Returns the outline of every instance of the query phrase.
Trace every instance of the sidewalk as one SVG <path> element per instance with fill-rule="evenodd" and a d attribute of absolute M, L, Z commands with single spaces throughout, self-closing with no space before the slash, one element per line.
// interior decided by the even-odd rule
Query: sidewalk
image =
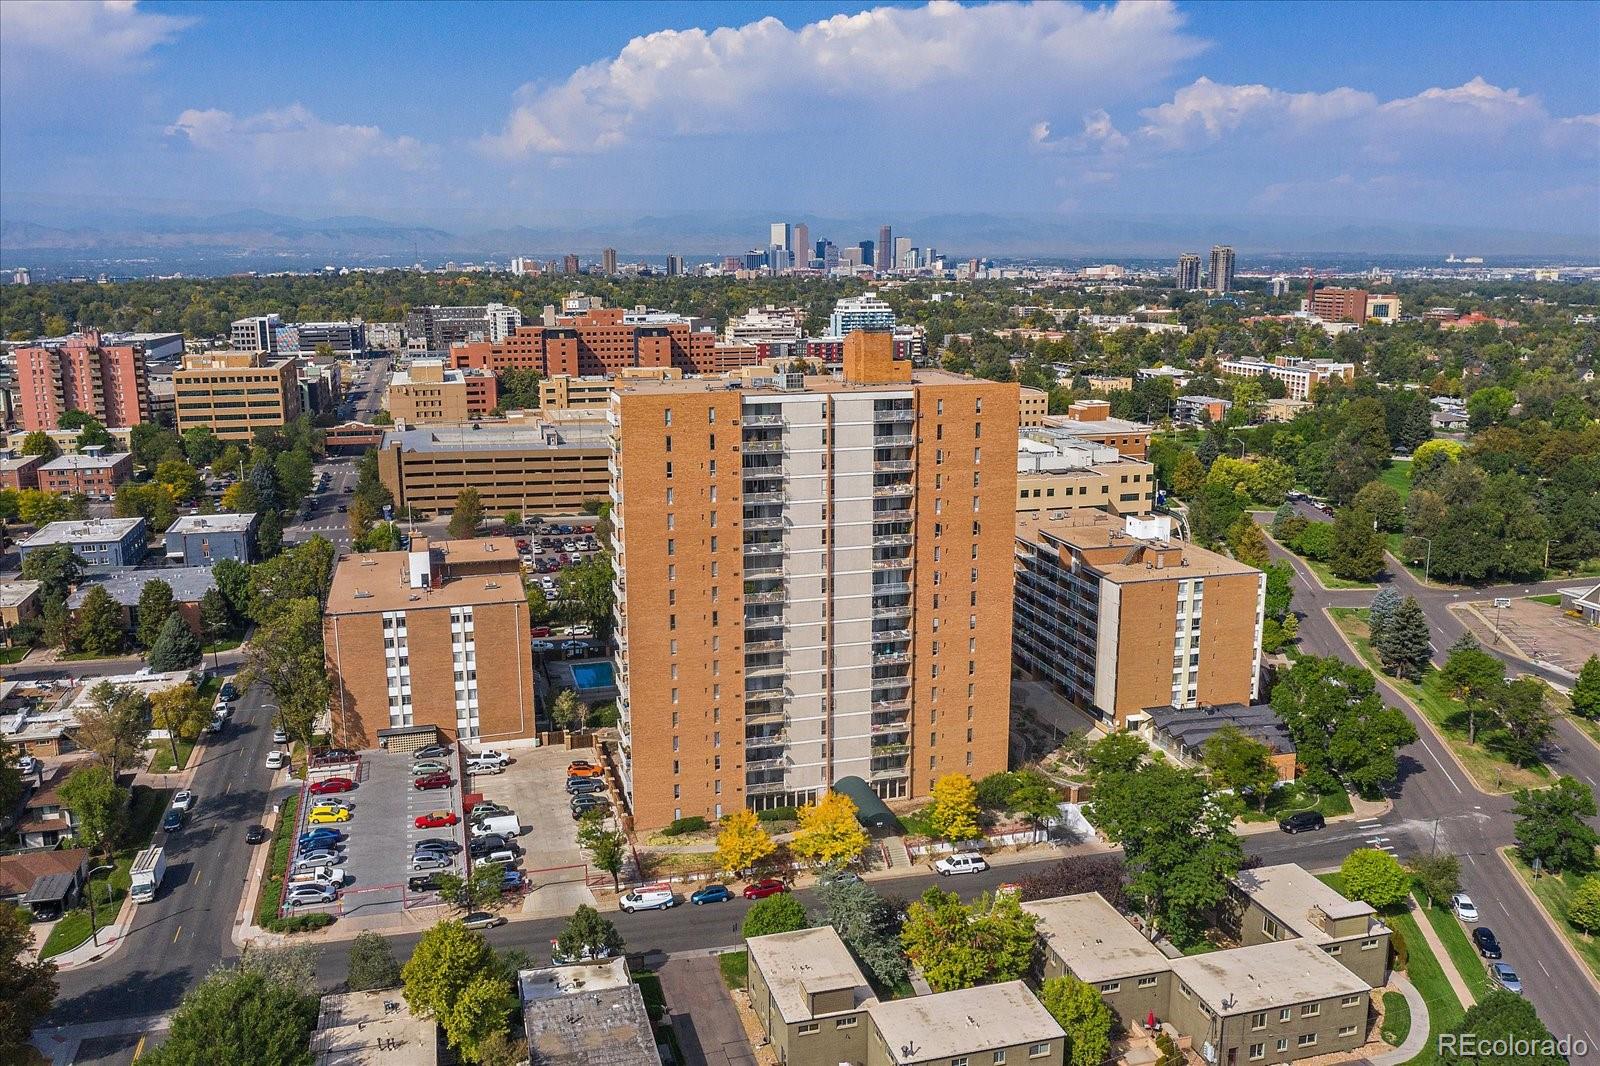
<path fill-rule="evenodd" d="M 1417 1057 L 1426 1046 L 1431 1028 L 1431 1021 L 1426 1002 L 1414 985 L 1402 973 L 1394 972 L 1390 975 L 1390 985 L 1404 996 L 1409 1009 L 1410 1019 L 1410 1028 L 1404 1041 L 1394 1051 L 1370 1058 L 1371 1066 L 1400 1066 Z"/>
<path fill-rule="evenodd" d="M 1393 801 L 1387 798 L 1381 801 L 1368 801 L 1351 794 L 1349 801 L 1352 807 L 1352 813 L 1333 816 L 1326 819 L 1328 825 L 1372 820 L 1384 817 L 1393 812 Z M 1233 827 L 1235 834 L 1242 836 L 1258 835 L 1279 831 L 1277 820 L 1261 822 L 1244 822 L 1236 820 Z"/>
<path fill-rule="evenodd" d="M 119 951 L 133 922 L 138 904 L 126 896 L 115 920 L 99 930 L 98 941 L 93 936 L 75 947 L 52 957 L 50 961 L 54 962 L 60 971 L 71 971 L 103 960 Z"/>
<path fill-rule="evenodd" d="M 1407 906 L 1430 949 L 1433 953 L 1463 1008 L 1468 1009 L 1476 1003 L 1476 998 L 1466 984 L 1448 951 L 1433 928 L 1431 922 L 1413 896 L 1407 898 Z"/>

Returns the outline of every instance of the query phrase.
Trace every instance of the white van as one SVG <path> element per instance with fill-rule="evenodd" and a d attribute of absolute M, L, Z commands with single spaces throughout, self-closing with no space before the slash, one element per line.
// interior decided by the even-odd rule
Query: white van
<path fill-rule="evenodd" d="M 474 831 L 480 835 L 497 834 L 510 838 L 520 834 L 521 828 L 518 817 L 514 814 L 492 815 L 474 824 Z"/>
<path fill-rule="evenodd" d="M 666 909 L 678 904 L 678 898 L 669 886 L 656 885 L 643 887 L 622 896 L 619 902 L 620 908 L 625 912 L 631 913 L 639 910 Z"/>

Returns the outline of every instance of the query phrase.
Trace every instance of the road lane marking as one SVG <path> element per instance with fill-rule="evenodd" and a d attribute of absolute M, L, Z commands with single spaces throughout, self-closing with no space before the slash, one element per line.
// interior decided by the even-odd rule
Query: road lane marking
<path fill-rule="evenodd" d="M 1543 963 L 1542 960 L 1536 959 L 1537 963 L 1548 978 L 1553 976 Z"/>
<path fill-rule="evenodd" d="M 182 929 L 181 924 L 175 932 L 172 943 L 176 943 L 178 939 L 181 934 Z"/>
<path fill-rule="evenodd" d="M 133 1052 L 131 1061 L 137 1062 L 141 1056 L 143 1051 L 146 1038 L 142 1033 Z"/>

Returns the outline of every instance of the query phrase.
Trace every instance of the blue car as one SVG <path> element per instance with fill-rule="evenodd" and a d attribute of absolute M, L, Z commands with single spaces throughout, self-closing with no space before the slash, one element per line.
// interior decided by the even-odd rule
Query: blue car
<path fill-rule="evenodd" d="M 725 902 L 735 899 L 734 894 L 724 885 L 717 884 L 707 886 L 691 894 L 690 902 L 695 905 Z"/>
<path fill-rule="evenodd" d="M 326 847 L 338 842 L 343 839 L 343 834 L 330 828 L 318 828 L 303 833 L 298 840 L 298 846 L 303 849 L 309 847 Z"/>
<path fill-rule="evenodd" d="M 168 832 L 172 832 L 177 830 L 182 826 L 184 819 L 183 812 L 176 810 L 169 810 L 163 819 L 161 825 L 162 829 Z"/>

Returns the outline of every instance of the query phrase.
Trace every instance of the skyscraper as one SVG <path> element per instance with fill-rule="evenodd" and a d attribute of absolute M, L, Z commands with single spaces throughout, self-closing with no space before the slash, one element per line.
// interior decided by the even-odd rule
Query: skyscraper
<path fill-rule="evenodd" d="M 1201 261 L 1198 253 L 1184 253 L 1179 257 L 1177 265 L 1177 288 L 1182 291 L 1193 291 L 1201 289 Z"/>
<path fill-rule="evenodd" d="M 808 224 L 798 223 L 793 228 L 792 265 L 797 268 L 803 269 L 809 266 L 809 257 L 811 253 Z"/>
<path fill-rule="evenodd" d="M 616 248 L 607 248 L 603 249 L 602 256 L 602 271 L 607 275 L 615 275 L 618 271 L 618 257 Z"/>
<path fill-rule="evenodd" d="M 777 246 L 789 250 L 792 246 L 792 237 L 790 224 L 786 222 L 773 222 L 770 226 L 769 246 Z"/>
<path fill-rule="evenodd" d="M 625 462 L 612 479 L 623 782 L 637 827 L 655 828 L 680 817 L 789 806 L 813 801 L 845 777 L 859 777 L 886 800 L 927 796 L 936 777 L 956 770 L 978 778 L 1006 766 L 1018 398 L 1017 387 L 933 370 L 913 372 L 909 361 L 894 359 L 891 334 L 862 331 L 845 340 L 843 382 L 822 376 L 728 390 L 703 380 L 617 383 L 609 414 Z"/>
<path fill-rule="evenodd" d="M 685 273 L 685 267 L 684 258 L 680 255 L 673 254 L 667 256 L 667 261 L 666 268 L 668 276 L 678 276 Z"/>
<path fill-rule="evenodd" d="M 1210 271 L 1208 279 L 1208 287 L 1212 292 L 1220 294 L 1231 292 L 1233 286 L 1235 266 L 1235 252 L 1231 246 L 1213 246 L 1210 253 Z"/>
<path fill-rule="evenodd" d="M 858 247 L 860 251 L 860 261 L 862 266 L 876 266 L 875 251 L 875 246 L 873 240 L 864 240 L 859 243 Z"/>
<path fill-rule="evenodd" d="M 911 260 L 913 246 L 910 237 L 900 237 L 895 239 L 894 246 L 894 255 L 893 266 L 898 269 L 904 269 L 916 266 Z"/>
<path fill-rule="evenodd" d="M 895 269 L 899 264 L 895 261 L 895 247 L 892 237 L 892 230 L 889 224 L 885 224 L 880 227 L 876 246 L 878 257 L 874 265 L 879 271 Z"/>

